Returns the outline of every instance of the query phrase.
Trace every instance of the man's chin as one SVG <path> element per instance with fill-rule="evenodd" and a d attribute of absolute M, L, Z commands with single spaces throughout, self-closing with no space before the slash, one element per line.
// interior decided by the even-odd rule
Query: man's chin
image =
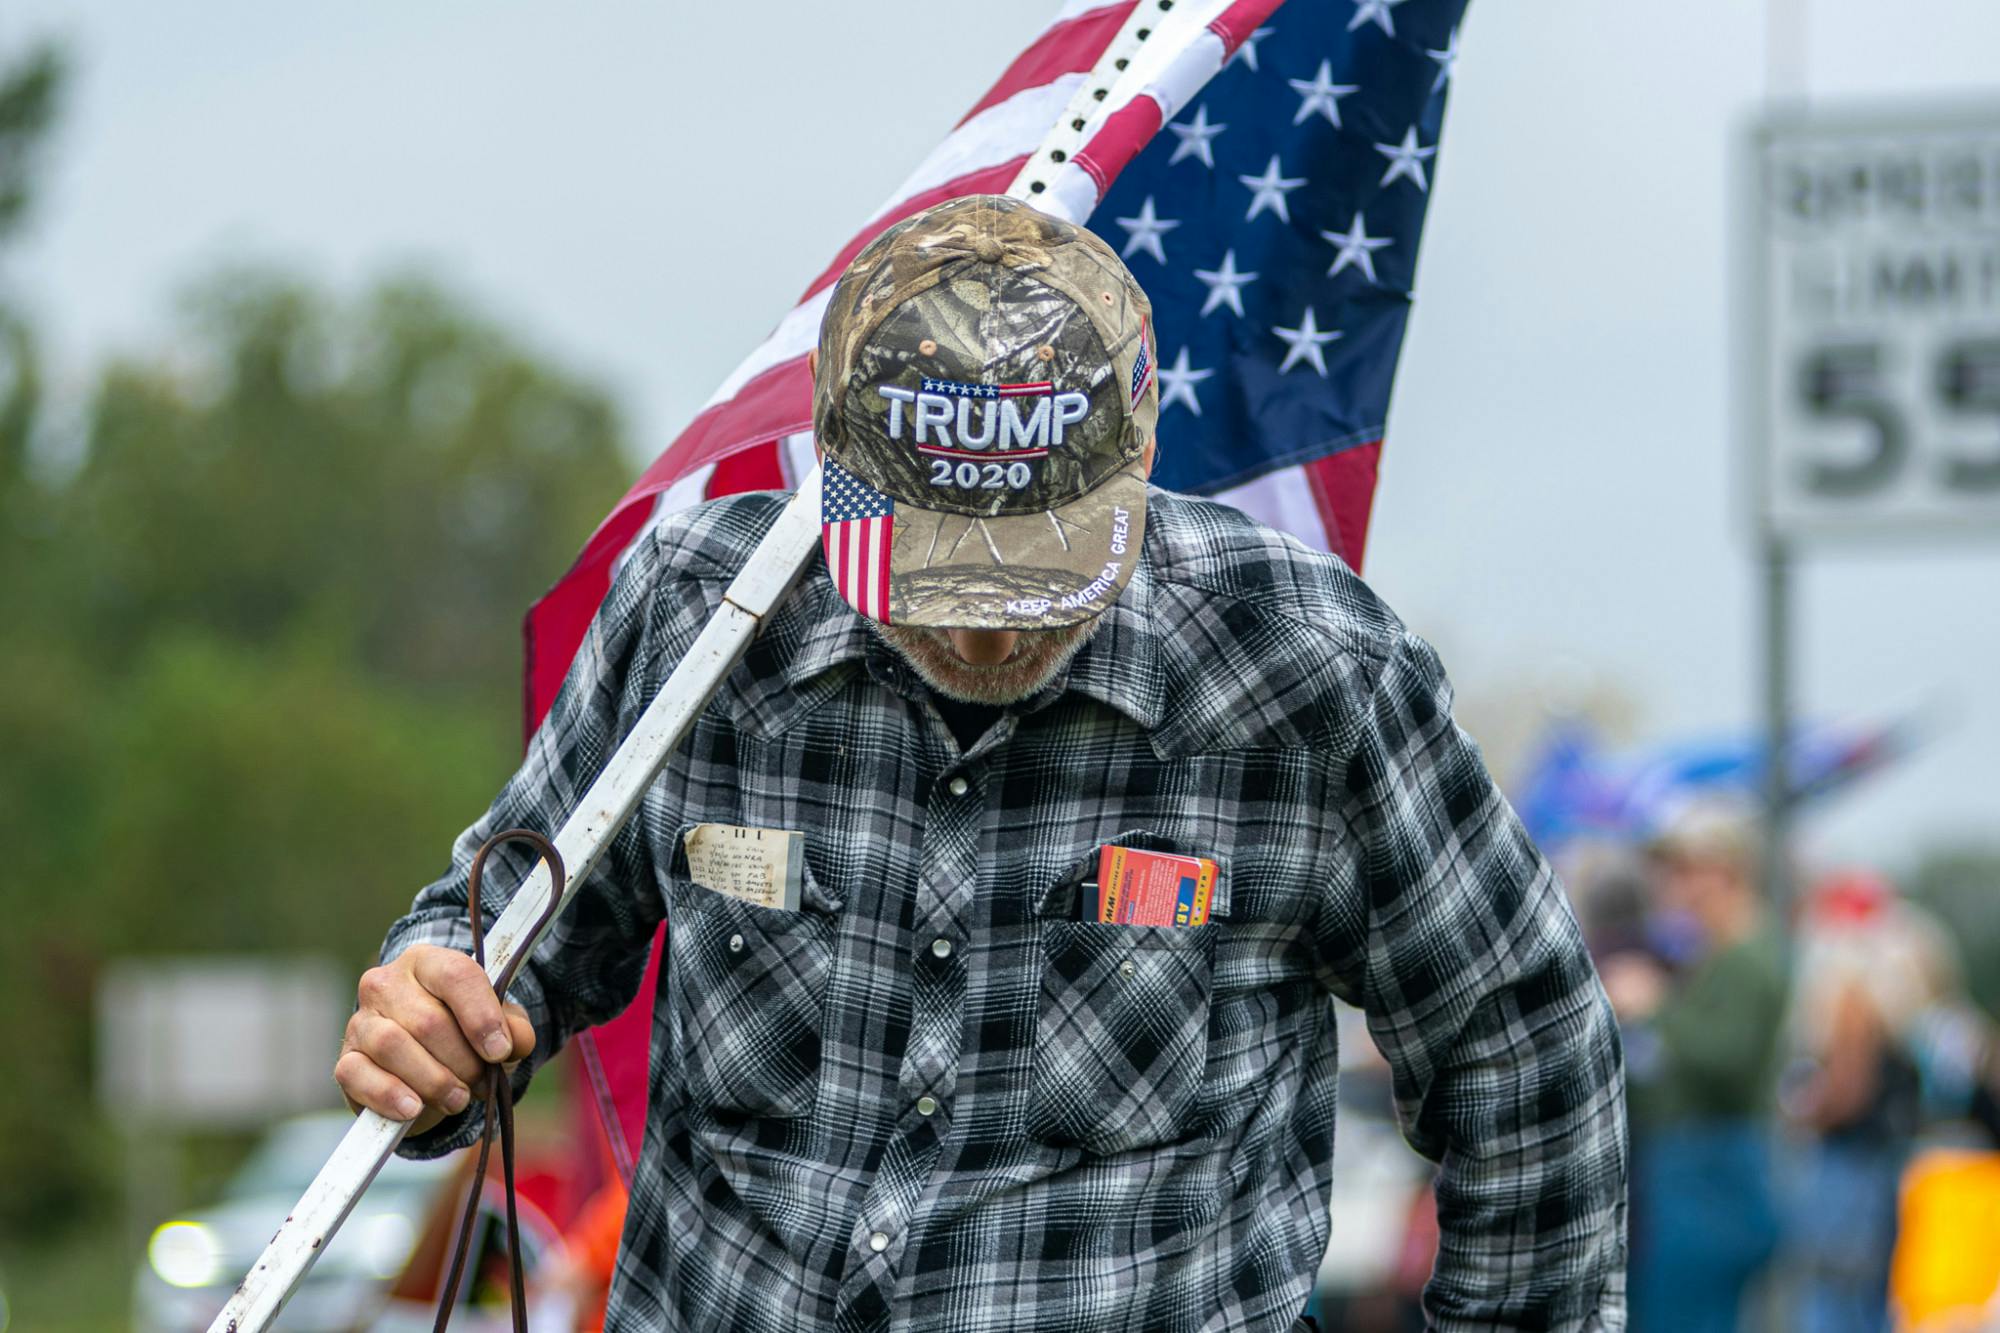
<path fill-rule="evenodd" d="M 965 703 L 1003 705 L 1030 698 L 1049 684 L 1095 631 L 1100 621 L 1094 619 L 1056 630 L 1022 631 L 1015 649 L 1005 662 L 985 666 L 970 664 L 959 657 L 944 629 L 868 623 L 870 628 L 907 663 L 933 691 Z"/>

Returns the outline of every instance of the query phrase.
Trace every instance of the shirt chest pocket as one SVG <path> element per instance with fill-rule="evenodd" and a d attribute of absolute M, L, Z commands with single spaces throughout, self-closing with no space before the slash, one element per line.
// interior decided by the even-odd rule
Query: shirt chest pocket
<path fill-rule="evenodd" d="M 808 1116 L 817 1098 L 826 994 L 835 952 L 838 919 L 822 896 L 809 891 L 807 903 L 797 912 L 756 907 L 687 881 L 675 881 L 669 892 L 669 975 L 675 1039 L 693 1106 L 722 1114 L 775 1118 Z"/>
<path fill-rule="evenodd" d="M 1046 895 L 1036 924 L 1042 974 L 1028 1116 L 1030 1133 L 1040 1141 L 1107 1154 L 1178 1142 L 1189 1136 L 1207 1061 L 1210 997 L 1216 924 L 1176 927 L 1115 925 L 1073 919 L 1080 873 L 1073 873 Z"/>

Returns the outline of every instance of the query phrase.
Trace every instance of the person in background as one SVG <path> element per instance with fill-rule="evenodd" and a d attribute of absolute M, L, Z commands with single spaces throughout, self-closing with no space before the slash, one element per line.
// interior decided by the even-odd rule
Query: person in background
<path fill-rule="evenodd" d="M 1783 946 L 1756 878 L 1758 844 L 1749 815 L 1728 807 L 1696 807 L 1680 815 L 1648 849 L 1654 898 L 1647 948 L 1625 948 L 1603 960 L 1604 982 L 1632 1053 L 1629 1074 L 1633 1142 L 1631 1324 L 1635 1333 L 1735 1333 L 1745 1291 L 1776 1249 L 1777 1225 L 1770 1138 L 1770 1117 L 1787 991 Z"/>
<path fill-rule="evenodd" d="M 1926 913 L 1901 899 L 1887 880 L 1871 872 L 1848 869 L 1822 878 L 1806 898 L 1799 924 L 1793 1037 L 1798 1056 L 1785 1082 L 1782 1104 L 1788 1122 L 1804 1133 L 1788 1189 L 1787 1237 L 1792 1269 L 1798 1273 L 1797 1326 L 1804 1333 L 1879 1333 L 1887 1327 L 1890 1263 L 1896 1236 L 1899 1181 L 1923 1115 L 1924 1091 L 1919 1066 L 1926 1017 L 1943 1011 L 1957 990 L 1958 971 L 1948 940 Z"/>

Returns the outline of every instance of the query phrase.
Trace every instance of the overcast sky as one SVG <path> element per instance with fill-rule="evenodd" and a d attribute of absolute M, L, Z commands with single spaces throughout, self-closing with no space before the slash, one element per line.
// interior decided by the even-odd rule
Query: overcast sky
<path fill-rule="evenodd" d="M 442 275 L 551 355 L 611 386 L 648 454 L 664 444 L 1054 8 L 1039 2 L 740 3 L 729 7 L 623 3 L 135 3 L 131 0 L 10 0 L 0 12 L 0 53 L 43 33 L 67 39 L 79 70 L 35 232 L 8 275 L 52 343 L 58 385 L 77 393 L 107 350 L 162 348 L 176 291 L 225 259 L 264 256 L 344 291 L 412 263 Z M 1748 0 L 1474 0 L 1465 25 L 1365 572 L 1446 658 L 1474 729 L 1504 756 L 1540 693 L 1598 688 L 1626 698 L 1635 740 L 1693 737 L 1755 725 L 1757 601 L 1735 482 L 1728 375 L 1730 152 L 1765 88 L 1763 7 Z M 1821 854 L 1906 864 L 1924 841 L 2000 839 L 2000 543 L 1813 552 L 1798 585 L 1800 696 L 1809 716 L 1864 719 L 1920 710 L 1932 731 L 1921 753 L 1811 819 L 1807 843 Z M 1800 59 L 1783 66 L 1816 99 L 1973 96 L 1999 108 L 2000 9 L 1989 0 L 1778 0 L 1809 11 Z"/>

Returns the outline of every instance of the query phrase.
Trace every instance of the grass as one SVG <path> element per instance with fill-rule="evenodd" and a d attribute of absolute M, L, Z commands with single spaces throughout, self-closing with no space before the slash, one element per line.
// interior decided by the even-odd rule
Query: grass
<path fill-rule="evenodd" d="M 12 1313 L 11 1333 L 102 1333 L 130 1326 L 130 1287 L 139 1256 L 129 1244 L 120 1241 L 114 1228 L 99 1236 L 81 1234 L 62 1242 L 24 1248 L 12 1247 L 0 1255 L 0 1275 Z"/>

